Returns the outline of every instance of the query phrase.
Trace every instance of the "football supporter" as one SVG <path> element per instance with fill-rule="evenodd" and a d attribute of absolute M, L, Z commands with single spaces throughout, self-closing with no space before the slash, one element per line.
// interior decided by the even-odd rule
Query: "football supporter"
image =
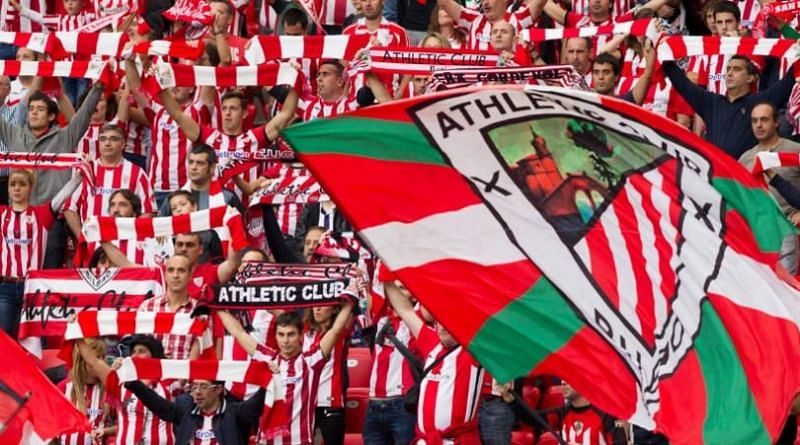
<path fill-rule="evenodd" d="M 573 66 L 578 73 L 584 77 L 587 85 L 592 85 L 592 76 L 592 39 L 587 37 L 574 37 L 565 39 L 561 55 L 561 60 L 566 64 Z"/>
<path fill-rule="evenodd" d="M 219 317 L 227 330 L 254 359 L 271 362 L 279 371 L 286 399 L 287 416 L 290 420 L 289 428 L 284 436 L 272 439 L 271 443 L 282 445 L 310 445 L 314 440 L 315 411 L 317 406 L 318 391 L 321 373 L 349 321 L 354 303 L 348 299 L 343 305 L 330 328 L 317 342 L 304 352 L 302 348 L 303 324 L 297 312 L 284 312 L 277 317 L 276 339 L 278 344 L 278 350 L 260 344 L 243 329 L 240 323 L 227 312 L 219 312 Z M 267 443 L 263 432 L 259 431 L 258 443 Z"/>
<path fill-rule="evenodd" d="M 592 65 L 592 78 L 594 85 L 594 91 L 602 95 L 615 95 L 615 90 L 620 79 L 621 69 L 620 63 L 618 58 L 608 53 L 601 53 L 595 60 Z M 643 103 L 647 95 L 653 75 L 655 60 L 655 54 L 651 45 L 647 41 L 645 49 L 645 57 L 647 61 L 644 72 L 636 81 L 632 88 L 624 94 L 618 97 L 626 101 L 640 105 Z"/>
<path fill-rule="evenodd" d="M 144 215 L 149 216 L 155 215 L 155 202 L 152 195 L 150 179 L 143 170 L 123 157 L 123 152 L 125 144 L 125 132 L 117 125 L 105 125 L 101 130 L 98 140 L 100 144 L 99 149 L 100 156 L 93 164 L 93 170 L 95 181 L 93 186 L 88 180 L 84 181 L 79 189 L 75 191 L 65 206 L 64 212 L 66 222 L 76 239 L 80 238 L 83 223 L 91 216 L 108 216 L 110 211 L 109 200 L 111 194 L 120 189 L 126 189 L 132 191 L 139 197 Z"/>
<path fill-rule="evenodd" d="M 424 367 L 422 380 L 419 385 L 419 396 L 417 410 L 416 437 L 413 442 L 417 444 L 449 442 L 455 444 L 476 444 L 480 443 L 477 421 L 477 406 L 480 399 L 480 389 L 484 374 L 483 369 L 440 323 L 435 323 L 435 328 L 426 325 L 421 316 L 416 312 L 407 296 L 403 294 L 393 282 L 384 282 L 385 293 L 395 311 L 407 326 L 414 338 L 416 351 L 423 359 Z"/>
<path fill-rule="evenodd" d="M 456 27 L 454 19 L 448 14 L 446 10 L 437 3 L 437 7 L 435 7 L 429 20 L 428 34 L 437 33 L 445 37 L 448 41 L 450 48 L 459 49 L 465 46 L 467 42 L 467 35 L 463 29 Z"/>
<path fill-rule="evenodd" d="M 29 271 L 41 269 L 43 264 L 48 232 L 55 222 L 56 216 L 63 203 L 81 182 L 81 176 L 74 174 L 52 201 L 36 205 L 30 205 L 31 193 L 35 187 L 36 177 L 32 171 L 24 170 L 12 170 L 8 183 L 9 206 L 0 205 L 0 328 L 13 337 L 16 337 L 22 304 L 25 278 Z"/>
<path fill-rule="evenodd" d="M 561 425 L 561 437 L 569 443 L 577 443 L 589 445 L 626 445 L 628 441 L 622 424 L 612 417 L 598 410 L 585 398 L 576 392 L 567 382 L 562 382 L 563 392 L 566 403 L 563 407 L 556 408 L 551 411 L 542 411 L 542 415 L 553 411 L 557 416 Z M 539 425 L 527 410 L 521 408 L 519 400 L 508 390 L 510 386 L 506 385 L 503 397 L 508 403 L 513 403 L 516 411 L 521 420 L 532 425 Z"/>
<path fill-rule="evenodd" d="M 174 425 L 175 444 L 212 445 L 245 445 L 249 443 L 249 430 L 260 416 L 264 408 L 265 389 L 259 389 L 255 396 L 242 403 L 225 398 L 224 382 L 216 381 L 195 380 L 191 384 L 191 397 L 183 395 L 174 401 L 168 400 L 151 389 L 143 382 L 137 381 L 128 383 L 124 386 L 139 398 L 141 402 L 159 418 Z"/>
<path fill-rule="evenodd" d="M 166 291 L 164 295 L 145 300 L 137 310 L 145 312 L 192 313 L 198 304 L 197 300 L 189 297 L 188 286 L 190 281 L 192 270 L 190 259 L 183 254 L 177 252 L 166 261 L 165 273 Z M 159 334 L 155 336 L 162 342 L 166 358 L 182 360 L 198 358 L 200 351 L 198 338 L 192 335 Z"/>
<path fill-rule="evenodd" d="M 99 158 L 99 139 L 102 129 L 108 125 L 117 125 L 127 134 L 126 126 L 128 118 L 128 92 L 127 88 L 122 87 L 117 93 L 100 99 L 94 112 L 91 116 L 89 127 L 76 148 L 76 153 L 82 153 L 88 160 L 95 160 Z M 67 121 L 75 114 L 71 104 L 63 94 L 59 100 L 59 107 L 62 114 Z M 89 91 L 85 91 L 78 99 L 79 106 L 84 102 Z"/>
<path fill-rule="evenodd" d="M 72 367 L 69 371 L 67 378 L 59 383 L 58 387 L 72 404 L 80 411 L 85 413 L 92 428 L 91 432 L 78 432 L 64 435 L 60 437 L 60 444 L 65 445 L 92 445 L 105 440 L 104 438 L 112 433 L 109 420 L 112 415 L 106 402 L 104 383 L 101 377 L 92 367 L 88 366 L 79 349 L 75 348 L 72 354 Z M 106 354 L 106 345 L 101 339 L 87 339 L 85 342 L 86 354 L 93 354 L 97 360 L 105 360 Z"/>
<path fill-rule="evenodd" d="M 135 444 L 140 445 L 170 445 L 174 443 L 174 438 L 172 425 L 154 415 L 135 394 L 123 385 L 119 384 L 118 379 L 113 378 L 113 370 L 102 357 L 97 357 L 84 339 L 75 341 L 83 359 L 87 365 L 103 384 L 110 400 L 116 407 L 117 419 L 115 425 L 104 430 L 106 438 L 115 436 L 114 444 L 119 445 Z M 124 339 L 122 343 L 129 347 L 131 357 L 165 359 L 162 343 L 152 336 L 139 334 Z M 172 399 L 168 386 L 162 382 L 145 380 L 140 382 L 166 400 Z"/>
<path fill-rule="evenodd" d="M 748 120 L 753 106 L 760 101 L 767 100 L 779 107 L 783 106 L 788 100 L 795 82 L 794 68 L 792 68 L 780 82 L 767 89 L 755 93 L 751 92 L 758 79 L 758 70 L 755 64 L 745 56 L 734 55 L 726 67 L 726 82 L 727 90 L 724 95 L 712 93 L 690 82 L 684 72 L 673 62 L 666 62 L 662 65 L 664 72 L 673 85 L 705 123 L 707 129 L 705 138 L 717 146 L 729 155 L 737 159 L 747 150 L 757 144 Z"/>

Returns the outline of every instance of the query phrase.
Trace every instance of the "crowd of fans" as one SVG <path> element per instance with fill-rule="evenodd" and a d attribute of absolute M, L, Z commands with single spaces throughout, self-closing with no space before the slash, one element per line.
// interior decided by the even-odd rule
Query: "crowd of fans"
<path fill-rule="evenodd" d="M 350 61 L 305 59 L 291 61 L 303 74 L 300 86 L 218 88 L 211 86 L 167 88 L 154 97 L 142 88 L 143 79 L 156 58 L 139 55 L 116 61 L 121 85 L 113 92 L 107 82 L 65 77 L 56 92 L 46 88 L 49 79 L 34 76 L 0 77 L 0 152 L 82 153 L 93 162 L 94 185 L 76 172 L 49 170 L 0 171 L 0 328 L 14 337 L 18 333 L 26 274 L 39 268 L 151 266 L 163 268 L 166 292 L 142 303 L 141 312 L 193 313 L 208 300 L 211 286 L 236 280 L 236 273 L 248 262 L 310 263 L 358 262 L 359 251 L 347 235 L 353 229 L 332 201 L 274 205 L 249 203 L 251 195 L 280 177 L 310 174 L 297 162 L 266 162 L 235 177 L 222 191 L 214 190 L 215 171 L 235 152 L 254 152 L 281 145 L 280 130 L 297 122 L 328 118 L 379 103 L 432 93 L 429 75 L 378 75 L 350 72 Z M 107 360 L 113 348 L 130 357 L 196 359 L 200 354 L 200 339 L 190 335 L 138 335 L 122 339 L 80 340 L 67 375 L 51 374 L 75 406 L 87 415 L 94 431 L 62 437 L 61 444 L 232 444 L 255 443 L 339 445 L 345 443 L 349 346 L 369 346 L 372 364 L 362 440 L 366 445 L 419 443 L 510 444 L 513 431 L 528 423 L 534 432 L 528 442 L 554 443 L 559 432 L 568 444 L 667 443 L 665 438 L 611 418 L 554 376 L 538 376 L 502 384 L 494 380 L 398 282 L 383 281 L 386 303 L 381 311 L 363 290 L 379 277 L 362 270 L 358 285 L 341 304 L 296 311 L 215 311 L 212 320 L 217 357 L 228 357 L 238 347 L 279 375 L 287 396 L 288 422 L 282 434 L 268 434 L 261 419 L 266 391 L 218 381 L 144 381 L 121 384 L 110 378 L 119 361 Z M 764 0 L 547 0 L 459 2 L 455 0 L 333 0 L 317 6 L 325 20 L 312 20 L 300 3 L 209 0 L 213 23 L 193 34 L 186 31 L 190 24 L 168 21 L 161 14 L 172 2 L 147 0 L 145 10 L 117 23 L 133 43 L 169 38 L 206 40 L 202 58 L 172 62 L 209 66 L 244 66 L 248 39 L 258 34 L 303 36 L 321 33 L 371 36 L 370 45 L 483 50 L 501 54 L 505 65 L 571 65 L 596 93 L 615 96 L 672 119 L 711 142 L 749 168 L 760 151 L 800 153 L 800 89 L 795 88 L 795 71 L 780 59 L 711 55 L 658 64 L 652 40 L 645 36 L 604 35 L 531 43 L 520 38 L 525 28 L 576 28 L 652 18 L 663 35 L 749 36 Z M 213 231 L 179 234 L 171 239 L 86 243 L 81 235 L 84 224 L 93 216 L 144 217 L 179 215 L 226 204 L 240 211 L 252 246 L 236 252 Z M 74 31 L 98 19 L 106 2 L 23 0 L 2 0 L 3 31 L 22 32 Z M 769 174 L 774 194 L 789 220 L 800 224 L 800 169 L 783 168 Z M 0 57 L 25 61 L 48 60 L 48 54 L 0 43 Z M 793 25 L 771 17 L 765 37 L 799 37 Z M 797 238 L 785 241 L 780 262 L 797 274 Z M 541 397 L 528 397 L 531 386 L 540 394 L 557 394 L 567 401 L 539 412 Z M 781 443 L 794 443 L 796 422 L 788 422 Z M 352 14 L 327 13 L 336 8 Z"/>

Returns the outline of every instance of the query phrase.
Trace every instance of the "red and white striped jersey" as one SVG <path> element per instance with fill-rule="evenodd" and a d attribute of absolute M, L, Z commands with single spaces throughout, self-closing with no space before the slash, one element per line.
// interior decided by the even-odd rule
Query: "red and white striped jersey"
<path fill-rule="evenodd" d="M 76 147 L 75 152 L 84 154 L 90 161 L 99 158 L 99 138 L 102 127 L 106 125 L 118 125 L 125 130 L 125 125 L 120 125 L 118 118 L 114 117 L 111 121 L 101 122 L 90 122 L 89 126 Z"/>
<path fill-rule="evenodd" d="M 267 137 L 265 124 L 238 135 L 228 135 L 212 127 L 201 125 L 199 140 L 214 148 L 218 156 L 220 162 L 224 162 L 236 152 L 255 153 L 268 147 L 272 141 Z M 251 168 L 241 176 L 246 182 L 251 182 L 258 178 L 263 170 L 263 163 L 257 163 L 257 165 Z M 237 195 L 241 195 L 241 192 L 236 188 Z"/>
<path fill-rule="evenodd" d="M 725 70 L 731 56 L 727 55 L 705 55 L 703 56 L 697 56 L 693 64 L 690 62 L 693 71 L 698 73 L 698 85 L 705 86 L 708 91 L 724 95 L 727 90 L 725 80 Z"/>
<path fill-rule="evenodd" d="M 417 418 L 417 428 L 419 432 L 424 433 L 442 430 L 471 421 L 476 415 L 483 378 L 483 369 L 464 348 L 458 346 L 430 371 L 421 382 Z M 419 332 L 416 345 L 421 356 L 426 357 L 424 361 L 426 369 L 439 357 L 449 352 L 441 343 L 435 329 L 425 325 Z"/>
<path fill-rule="evenodd" d="M 7 0 L 0 2 L 0 31 L 9 32 L 42 32 L 42 25 L 31 20 L 29 17 L 21 16 Z M 47 11 L 47 4 L 46 0 L 18 0 L 18 3 L 25 8 L 37 13 L 44 15 Z"/>
<path fill-rule="evenodd" d="M 344 380 L 347 370 L 347 356 L 349 348 L 350 331 L 341 334 L 320 374 L 316 406 L 321 407 L 344 408 Z M 304 352 L 308 352 L 313 348 L 318 346 L 324 334 L 317 331 L 307 331 L 304 335 L 302 348 Z"/>
<path fill-rule="evenodd" d="M 611 3 L 612 8 L 611 13 L 612 19 L 625 14 L 636 4 L 635 0 L 612 0 Z M 572 7 L 570 11 L 580 14 L 589 14 L 589 0 L 571 0 Z"/>
<path fill-rule="evenodd" d="M 275 336 L 277 318 L 269 310 L 249 310 L 250 326 L 254 329 L 249 334 L 260 344 L 264 344 L 271 348 L 277 348 L 277 342 Z M 222 344 L 222 360 L 250 360 L 250 356 L 247 353 L 232 336 L 224 336 Z M 242 399 L 248 399 L 256 393 L 259 387 L 255 385 L 227 382 L 226 387 L 232 395 Z"/>
<path fill-rule="evenodd" d="M 239 66 L 248 64 L 244 56 L 246 46 L 249 40 L 235 35 L 229 35 L 227 38 L 231 55 L 231 62 L 233 66 Z"/>
<path fill-rule="evenodd" d="M 565 23 L 565 28 L 578 28 L 610 25 L 617 23 L 631 20 L 632 18 L 631 14 L 626 14 L 621 17 L 614 18 L 610 16 L 608 19 L 602 22 L 594 22 L 589 15 L 578 14 L 573 12 L 568 12 L 566 16 Z M 592 50 L 591 59 L 593 60 L 598 54 L 600 50 L 612 36 L 608 35 L 596 35 L 591 37 L 592 41 Z"/>
<path fill-rule="evenodd" d="M 335 101 L 325 101 L 319 96 L 306 97 L 299 100 L 297 107 L 297 114 L 304 121 L 309 121 L 314 119 L 334 117 L 347 112 L 356 110 L 359 105 L 353 93 L 349 95 L 343 95 Z"/>
<path fill-rule="evenodd" d="M 86 221 L 89 216 L 109 216 L 109 202 L 111 194 L 117 190 L 124 189 L 130 190 L 141 199 L 143 213 L 155 213 L 157 209 L 151 188 L 150 180 L 141 168 L 123 158 L 116 166 L 105 167 L 96 161 L 93 165 L 95 180 L 94 190 L 85 179 L 63 206 L 64 208 L 78 213 L 82 221 Z"/>
<path fill-rule="evenodd" d="M 283 234 L 292 236 L 296 233 L 297 223 L 299 220 L 304 204 L 298 203 L 283 203 L 275 207 L 276 218 Z M 300 176 L 306 176 L 310 175 L 309 171 L 304 167 L 297 168 L 287 163 L 273 164 L 278 166 L 278 170 L 274 177 L 283 178 L 286 183 L 291 183 L 296 178 Z"/>
<path fill-rule="evenodd" d="M 266 28 L 273 31 L 274 34 L 277 30 L 278 22 L 278 14 L 268 0 L 266 1 L 262 1 L 261 6 L 259 13 L 258 20 L 259 24 L 262 28 Z"/>
<path fill-rule="evenodd" d="M 85 387 L 85 395 L 86 415 L 93 430 L 103 426 L 104 420 L 104 406 L 105 396 L 101 385 L 90 384 Z M 83 432 L 64 435 L 60 437 L 61 445 L 95 445 L 89 433 Z M 70 393 L 72 390 L 73 384 L 69 378 L 58 384 L 58 388 L 63 391 L 68 400 L 70 400 Z"/>
<path fill-rule="evenodd" d="M 51 30 L 58 31 L 75 31 L 84 26 L 96 20 L 96 15 L 92 12 L 82 11 L 76 15 L 61 14 L 43 15 L 43 25 Z"/>
<path fill-rule="evenodd" d="M 213 427 L 213 419 L 216 413 L 203 413 L 202 414 L 203 421 L 201 427 L 195 430 L 195 436 L 193 441 L 193 445 L 217 445 L 218 443 Z"/>
<path fill-rule="evenodd" d="M 115 444 L 120 445 L 134 444 L 141 445 L 171 445 L 175 443 L 172 424 L 162 420 L 147 409 L 137 396 L 123 385 L 119 385 L 116 390 L 108 388 L 110 395 L 119 399 L 120 406 L 117 412 L 117 425 L 118 429 Z M 148 385 L 155 393 L 168 401 L 172 398 L 169 387 L 161 382 L 156 382 Z"/>
<path fill-rule="evenodd" d="M 127 125 L 128 129 L 126 141 L 124 152 L 145 157 L 150 153 L 152 137 L 151 139 L 151 128 L 148 126 L 142 125 L 134 121 L 129 121 Z"/>
<path fill-rule="evenodd" d="M 369 397 L 374 398 L 385 398 L 401 396 L 414 384 L 407 360 L 387 336 L 382 342 L 375 342 L 373 353 L 373 359 L 370 380 L 370 388 Z M 403 344 L 409 347 L 412 337 L 408 328 L 398 316 L 384 316 L 379 319 L 376 326 L 376 332 L 382 332 L 384 325 L 390 322 L 394 332 L 394 336 Z"/>
<path fill-rule="evenodd" d="M 230 22 L 228 31 L 229 35 L 236 36 L 241 36 L 241 27 L 242 23 L 246 20 L 246 9 L 248 5 L 248 0 L 235 0 L 230 2 L 233 7 L 233 15 Z"/>
<path fill-rule="evenodd" d="M 458 26 L 468 30 L 467 48 L 475 50 L 491 50 L 491 33 L 493 25 L 483 14 L 475 10 L 467 8 L 463 8 L 458 21 Z M 523 30 L 533 25 L 534 22 L 527 7 L 522 7 L 514 13 L 505 12 L 504 20 L 516 28 L 517 35 Z"/>
<path fill-rule="evenodd" d="M 263 345 L 259 345 L 256 353 L 253 358 L 257 360 L 268 361 L 276 361 L 280 370 L 281 384 L 284 390 L 287 416 L 290 420 L 288 435 L 275 438 L 270 442 L 275 445 L 307 445 L 313 443 L 314 435 L 315 409 L 317 405 L 317 397 L 320 374 L 327 361 L 317 344 L 307 351 L 298 354 L 291 358 L 286 358 L 274 350 Z M 259 441 L 265 440 L 261 431 L 259 431 Z"/>
<path fill-rule="evenodd" d="M 358 13 L 350 0 L 323 0 L 315 2 L 319 13 L 320 22 L 322 25 L 339 26 L 343 25 L 345 20 L 350 15 Z"/>
<path fill-rule="evenodd" d="M 197 337 L 193 335 L 153 334 L 163 344 L 165 357 L 169 359 L 184 360 L 189 359 L 192 344 Z M 137 311 L 148 312 L 158 312 L 169 313 L 173 312 L 182 313 L 192 313 L 199 303 L 196 299 L 190 298 L 187 302 L 175 311 L 171 310 L 166 296 L 161 296 L 148 299 L 142 302 Z"/>
<path fill-rule="evenodd" d="M 740 28 L 752 29 L 755 20 L 760 10 L 760 0 L 737 0 L 735 1 L 740 11 Z"/>
<path fill-rule="evenodd" d="M 186 169 L 186 159 L 192 147 L 192 143 L 180 129 L 178 124 L 170 117 L 164 107 L 152 101 L 151 106 L 145 109 L 145 113 L 151 123 L 151 152 L 149 168 L 153 181 L 153 187 L 155 191 L 171 191 L 178 190 L 188 180 Z M 203 122 L 201 118 L 200 105 L 193 103 L 184 107 L 184 113 L 188 113 L 190 117 L 199 123 Z"/>
<path fill-rule="evenodd" d="M 9 206 L 0 206 L 0 235 L 2 239 L 0 246 L 0 276 L 20 278 L 24 278 L 30 270 L 37 270 L 41 268 L 43 262 L 48 230 L 52 227 L 55 219 L 49 203 L 45 203 L 37 206 L 30 206 L 23 211 L 15 211 Z"/>
<path fill-rule="evenodd" d="M 376 37 L 381 46 L 402 46 L 406 47 L 410 45 L 406 30 L 402 27 L 382 17 L 381 22 L 377 30 L 371 31 L 367 28 L 366 19 L 362 17 L 355 23 L 349 26 L 343 30 L 342 34 L 347 35 L 368 35 Z M 392 95 L 396 87 L 395 82 L 399 82 L 399 76 L 390 74 L 382 74 L 377 77 L 386 87 L 389 93 Z M 360 73 L 350 78 L 350 91 L 356 92 L 366 84 L 364 73 Z"/>
<path fill-rule="evenodd" d="M 656 83 L 651 83 L 647 96 L 641 106 L 646 109 L 674 120 L 678 114 L 683 114 L 691 117 L 695 112 L 685 100 L 673 87 L 668 77 Z"/>

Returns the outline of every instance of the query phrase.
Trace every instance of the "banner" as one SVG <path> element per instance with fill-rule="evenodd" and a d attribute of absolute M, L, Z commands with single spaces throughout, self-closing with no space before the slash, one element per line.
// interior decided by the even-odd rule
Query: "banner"
<path fill-rule="evenodd" d="M 202 0 L 177 0 L 172 7 L 161 13 L 164 17 L 172 21 L 179 21 L 186 22 L 194 26 L 205 25 L 211 25 L 214 20 L 214 16 L 209 4 Z"/>
<path fill-rule="evenodd" d="M 618 34 L 628 34 L 634 36 L 648 36 L 655 42 L 658 36 L 658 32 L 655 27 L 655 20 L 651 19 L 640 19 L 631 21 L 616 23 L 610 25 L 596 26 L 597 27 L 589 26 L 578 28 L 529 28 L 522 31 L 520 35 L 523 41 L 532 42 L 536 42 L 554 40 L 561 40 L 578 37 L 591 37 L 599 35 Z"/>
<path fill-rule="evenodd" d="M 487 51 L 421 48 L 413 47 L 374 47 L 369 50 L 369 58 L 372 71 L 393 74 L 428 75 L 435 71 L 461 67 L 491 67 L 500 65 L 503 57 L 494 52 Z"/>
<path fill-rule="evenodd" d="M 257 65 L 268 61 L 294 58 L 352 60 L 357 52 L 369 45 L 370 35 L 364 34 L 362 35 L 327 35 L 305 36 L 257 36 L 250 39 L 245 49 L 245 58 L 250 65 Z"/>
<path fill-rule="evenodd" d="M 31 270 L 26 280 L 19 333 L 19 339 L 47 336 L 63 340 L 66 330 L 67 320 L 71 315 L 84 311 L 111 309 L 117 312 L 136 311 L 144 299 L 162 295 L 164 291 L 161 269 L 156 268 L 110 268 L 103 271 L 92 269 Z"/>
<path fill-rule="evenodd" d="M 693 36 L 670 36 L 660 40 L 656 48 L 658 61 L 665 61 L 676 60 L 692 56 L 715 55 L 733 55 L 740 54 L 746 56 L 768 56 L 792 60 L 796 60 L 800 54 L 796 41 L 791 39 L 758 38 L 748 37 Z"/>
<path fill-rule="evenodd" d="M 599 409 L 615 417 L 667 435 L 671 444 L 772 444 L 780 434 L 793 398 L 800 387 L 800 368 L 786 364 L 800 363 L 800 293 L 775 273 L 783 238 L 797 234 L 762 184 L 733 159 L 673 121 L 611 96 L 552 87 L 486 86 L 423 96 L 285 128 L 281 133 L 359 233 L 400 281 L 499 382 L 534 374 L 558 374 Z M 342 143 L 320 145 L 319 135 Z"/>
<path fill-rule="evenodd" d="M 94 175 L 93 170 L 88 164 L 82 154 L 66 153 L 45 153 L 23 152 L 4 152 L 0 154 L 0 169 L 10 168 L 8 169 L 55 170 L 77 169 L 81 171 L 85 180 L 93 187 L 94 185 Z"/>
<path fill-rule="evenodd" d="M 288 204 L 303 204 L 329 201 L 330 197 L 326 194 L 314 177 L 306 170 L 304 175 L 289 175 L 293 170 L 287 170 L 286 175 L 276 178 L 266 187 L 256 190 L 250 197 L 249 206 L 251 207 L 263 204 L 273 205 Z"/>
<path fill-rule="evenodd" d="M 559 65 L 557 66 L 506 67 L 471 68 L 449 69 L 433 72 L 430 88 L 433 91 L 456 88 L 484 82 L 515 83 L 521 84 L 538 82 L 542 84 L 588 90 L 584 77 L 578 74 L 572 65 Z"/>
<path fill-rule="evenodd" d="M 256 86 L 295 85 L 298 78 L 298 71 L 288 63 L 269 63 L 253 66 L 219 67 L 198 66 L 160 62 L 155 65 L 156 69 L 155 78 L 159 86 L 163 89 L 178 86 L 203 86 L 230 87 Z"/>

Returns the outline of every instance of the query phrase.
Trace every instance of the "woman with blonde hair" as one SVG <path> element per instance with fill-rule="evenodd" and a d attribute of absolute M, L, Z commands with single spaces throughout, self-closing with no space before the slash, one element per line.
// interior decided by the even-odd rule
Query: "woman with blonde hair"
<path fill-rule="evenodd" d="M 88 420 L 92 427 L 92 433 L 81 432 L 68 434 L 61 437 L 61 445 L 93 445 L 112 432 L 106 431 L 105 422 L 109 416 L 108 407 L 105 401 L 105 393 L 102 378 L 92 366 L 88 366 L 81 353 L 79 348 L 74 348 L 72 355 L 73 363 L 66 379 L 59 383 L 58 387 L 78 410 L 86 414 Z M 101 339 L 91 338 L 84 341 L 99 360 L 105 360 L 106 354 L 106 345 Z"/>
<path fill-rule="evenodd" d="M 466 32 L 456 24 L 446 11 L 442 7 L 438 6 L 433 9 L 429 23 L 428 32 L 429 37 L 431 33 L 437 33 L 445 37 L 449 43 L 449 47 L 455 49 L 459 49 L 465 46 L 467 38 Z"/>

